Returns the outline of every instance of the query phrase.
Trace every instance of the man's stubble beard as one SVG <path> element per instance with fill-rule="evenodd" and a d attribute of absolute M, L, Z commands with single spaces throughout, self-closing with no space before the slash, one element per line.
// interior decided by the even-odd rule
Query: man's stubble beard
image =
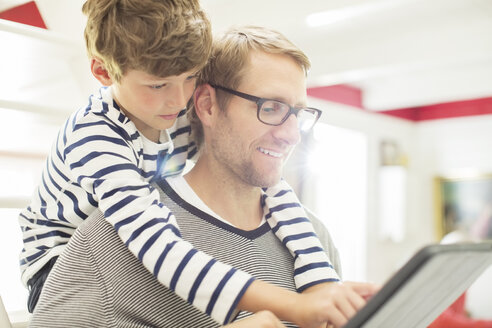
<path fill-rule="evenodd" d="M 255 165 L 255 164 L 251 158 L 248 158 L 244 155 L 251 156 L 250 149 L 247 149 L 244 153 L 242 148 L 229 141 L 234 139 L 234 133 L 232 128 L 226 126 L 226 122 L 223 122 L 224 126 L 220 131 L 216 131 L 210 141 L 211 146 L 210 148 L 216 161 L 220 163 L 224 169 L 228 171 L 228 175 L 239 179 L 243 184 L 261 188 L 273 186 L 280 181 L 283 163 L 280 168 L 272 168 L 272 170 L 267 170 L 267 172 L 261 172 Z"/>

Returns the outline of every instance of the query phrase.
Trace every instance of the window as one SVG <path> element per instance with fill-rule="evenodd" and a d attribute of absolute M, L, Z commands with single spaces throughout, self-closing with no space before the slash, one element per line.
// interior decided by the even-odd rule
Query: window
<path fill-rule="evenodd" d="M 315 128 L 308 158 L 309 176 L 308 180 L 309 188 L 303 188 L 309 193 L 310 207 L 324 223 L 331 235 L 339 251 L 342 262 L 343 280 L 353 280 L 364 281 L 366 277 L 366 236 L 367 202 L 367 138 L 362 133 L 322 123 L 318 123 Z"/>

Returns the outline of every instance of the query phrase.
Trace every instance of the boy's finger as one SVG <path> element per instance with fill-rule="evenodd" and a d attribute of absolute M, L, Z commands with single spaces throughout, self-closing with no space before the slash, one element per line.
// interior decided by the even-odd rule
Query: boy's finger
<path fill-rule="evenodd" d="M 341 327 L 346 324 L 348 320 L 347 319 L 339 310 L 334 310 L 333 312 L 332 310 L 329 316 L 329 322 L 332 324 L 337 327 Z"/>
<path fill-rule="evenodd" d="M 360 304 L 360 302 L 364 302 L 361 298 L 360 296 L 355 293 L 354 292 L 355 296 L 350 296 L 347 298 L 343 298 L 337 301 L 337 307 L 347 320 L 355 314 L 358 308 L 354 303 Z"/>
<path fill-rule="evenodd" d="M 377 293 L 381 288 L 382 287 L 378 284 L 370 283 L 348 282 L 343 283 L 346 284 L 350 286 L 355 292 L 362 296 L 371 296 Z"/>
<path fill-rule="evenodd" d="M 361 295 L 356 292 L 357 291 L 352 290 L 350 294 L 348 295 L 348 299 L 357 312 L 359 310 L 366 304 L 366 299 Z"/>

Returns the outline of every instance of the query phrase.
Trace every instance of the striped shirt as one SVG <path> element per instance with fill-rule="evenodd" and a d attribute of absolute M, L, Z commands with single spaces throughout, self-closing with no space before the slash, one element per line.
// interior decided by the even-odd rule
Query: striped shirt
<path fill-rule="evenodd" d="M 192 158 L 196 153 L 196 146 L 190 137 L 191 129 L 184 111 L 180 113 L 173 127 L 161 133 L 160 143 L 153 143 L 142 136 L 128 117 L 124 115 L 112 98 L 111 88 L 102 87 L 98 94 L 90 97 L 88 106 L 74 113 L 60 130 L 42 174 L 41 181 L 29 206 L 20 213 L 19 220 L 22 228 L 24 245 L 20 260 L 24 284 L 52 258 L 61 254 L 74 231 L 90 214 L 99 209 L 134 256 L 163 284 L 201 310 L 206 311 L 204 300 L 210 300 L 214 295 L 210 289 L 200 288 L 194 297 L 189 296 L 189 286 L 180 282 L 211 277 L 222 281 L 221 295 L 209 315 L 219 322 L 227 322 L 235 304 L 252 281 L 251 275 L 215 260 L 203 252 L 198 251 L 188 242 L 183 240 L 175 217 L 160 200 L 158 192 L 149 183 L 162 177 L 181 173 L 187 158 Z M 329 261 L 304 211 L 289 186 L 283 181 L 277 186 L 267 189 L 264 200 L 271 208 L 266 218 L 278 238 L 285 244 L 294 258 L 296 286 L 300 291 L 319 282 L 339 280 Z"/>
<path fill-rule="evenodd" d="M 46 283 L 38 305 L 34 313 L 30 327 L 81 327 L 215 327 L 219 327 L 218 323 L 180 298 L 166 287 L 161 285 L 146 271 L 129 251 L 120 243 L 117 235 L 101 214 L 95 213 L 77 230 L 64 253 L 57 262 Z M 163 182 L 159 183 L 163 190 L 162 201 L 176 216 L 183 238 L 217 259 L 250 273 L 255 277 L 290 290 L 295 290 L 293 259 L 288 250 L 273 233 L 268 224 L 264 224 L 251 231 L 240 230 L 208 214 L 188 202 L 186 197 L 182 197 L 173 190 L 174 183 Z M 338 271 L 339 263 L 338 254 L 327 231 L 316 218 L 310 217 L 330 258 Z M 240 312 L 233 320 L 239 320 L 251 314 L 246 312 Z M 207 300 L 207 307 L 216 299 Z M 216 288 L 216 281 L 208 281 Z M 294 327 L 289 323 L 285 323 L 287 327 Z M 220 240 L 220 247 L 215 241 Z"/>

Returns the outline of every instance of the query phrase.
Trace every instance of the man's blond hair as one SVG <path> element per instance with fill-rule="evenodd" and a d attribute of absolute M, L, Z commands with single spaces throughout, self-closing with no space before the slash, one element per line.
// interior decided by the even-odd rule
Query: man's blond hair
<path fill-rule="evenodd" d="M 284 55 L 291 58 L 303 69 L 306 74 L 310 68 L 310 61 L 303 51 L 301 50 L 283 35 L 277 31 L 263 27 L 254 26 L 232 27 L 220 37 L 213 41 L 212 52 L 207 65 L 199 72 L 197 85 L 208 83 L 214 85 L 224 86 L 228 88 L 235 89 L 241 84 L 242 78 L 248 69 L 250 61 L 250 54 L 254 51 L 259 51 L 267 53 Z M 195 112 L 193 103 L 188 114 L 192 125 L 193 135 L 199 147 L 203 142 L 203 128 L 200 121 Z M 219 107 L 222 109 L 226 108 L 229 99 L 232 95 L 222 92 L 217 97 Z"/>
<path fill-rule="evenodd" d="M 84 35 L 89 56 L 97 58 L 103 62 L 111 77 L 117 82 L 130 70 L 140 70 L 152 75 L 163 77 L 182 74 L 193 69 L 200 69 L 206 62 L 210 53 L 212 39 L 210 23 L 206 15 L 201 9 L 197 0 L 87 0 L 83 6 L 82 11 L 88 17 Z"/>

